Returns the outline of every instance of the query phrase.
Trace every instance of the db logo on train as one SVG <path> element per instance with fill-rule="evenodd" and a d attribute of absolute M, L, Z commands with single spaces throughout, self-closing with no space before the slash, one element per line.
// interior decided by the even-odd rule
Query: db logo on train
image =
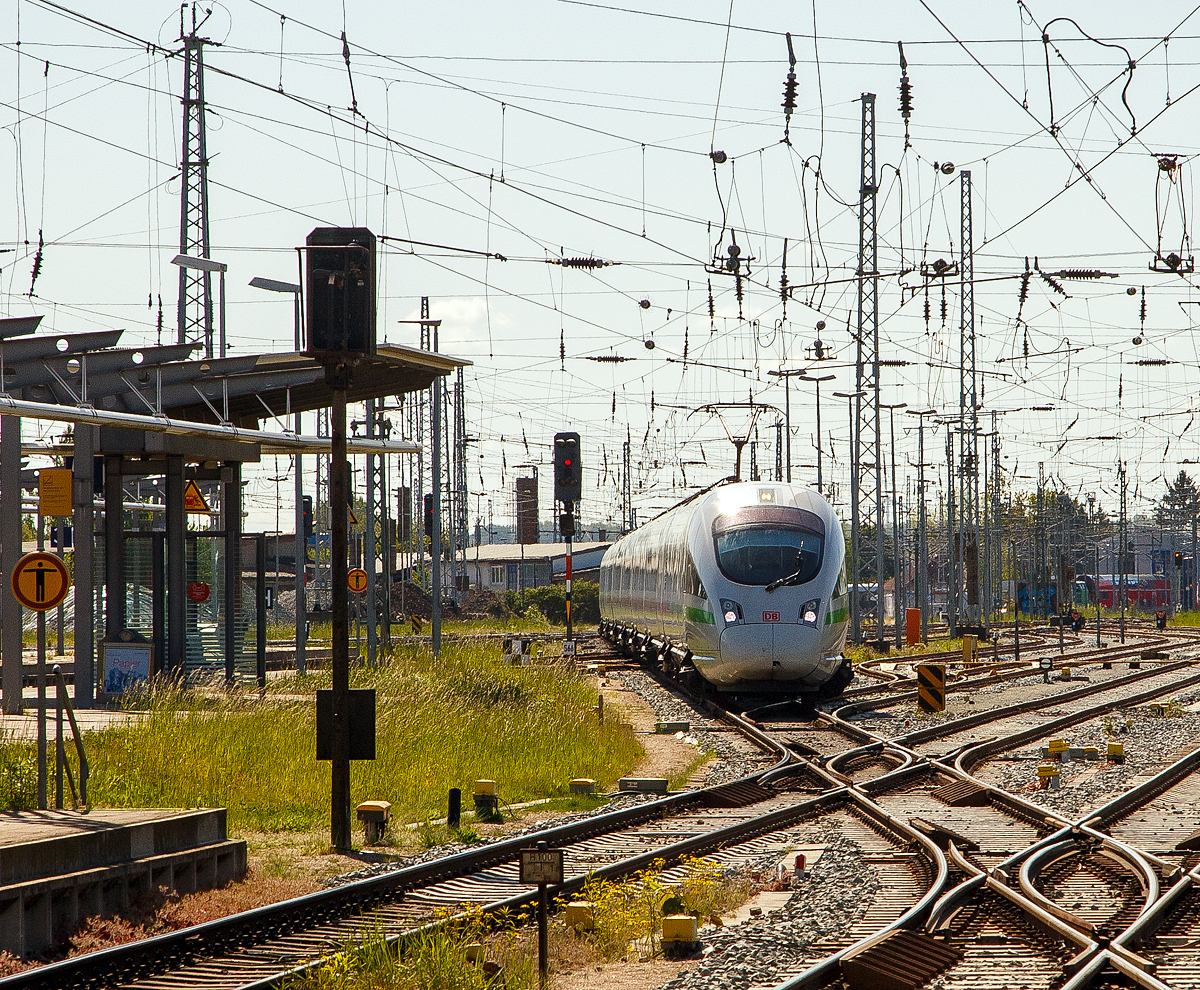
<path fill-rule="evenodd" d="M 764 623 L 771 622 L 779 622 L 782 614 L 778 611 L 764 611 L 762 614 L 762 620 Z"/>

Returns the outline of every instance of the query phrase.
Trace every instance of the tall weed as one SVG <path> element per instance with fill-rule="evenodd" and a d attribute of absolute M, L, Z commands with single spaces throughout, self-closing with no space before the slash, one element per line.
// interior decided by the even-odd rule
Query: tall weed
<path fill-rule="evenodd" d="M 352 670 L 352 687 L 376 689 L 376 760 L 352 763 L 352 800 L 391 800 L 395 817 L 412 822 L 444 814 L 447 790 L 455 786 L 469 793 L 474 779 L 496 779 L 505 804 L 568 793 L 572 777 L 593 777 L 601 787 L 610 786 L 638 760 L 641 750 L 629 727 L 607 720 L 601 727 L 594 714 L 595 695 L 582 676 L 568 665 L 504 666 L 498 644 L 465 643 L 447 646 L 438 660 L 425 648 L 401 648 L 385 666 Z M 235 827 L 273 831 L 314 829 L 329 819 L 330 766 L 315 759 L 315 689 L 330 686 L 327 670 L 274 682 L 266 695 L 186 691 L 172 685 L 154 685 L 125 703 L 142 714 L 137 720 L 87 735 L 91 771 L 90 796 L 97 805 L 157 807 L 225 806 Z"/>

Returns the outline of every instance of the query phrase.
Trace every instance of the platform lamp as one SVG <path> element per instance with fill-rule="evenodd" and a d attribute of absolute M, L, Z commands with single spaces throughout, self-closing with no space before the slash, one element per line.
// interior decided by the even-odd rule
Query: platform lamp
<path fill-rule="evenodd" d="M 295 455 L 295 660 L 297 673 L 306 673 L 306 649 L 307 629 L 305 588 L 306 578 L 307 542 L 304 521 L 302 455 L 297 451 Z M 278 293 L 291 293 L 294 298 L 294 346 L 297 353 L 302 350 L 301 331 L 301 284 L 254 276 L 249 283 L 251 287 Z M 298 410 L 294 415 L 294 430 L 298 436 L 301 432 L 301 414 Z M 276 560 L 276 574 L 278 578 L 278 554 Z"/>
<path fill-rule="evenodd" d="M 219 273 L 219 357 L 226 357 L 225 287 L 225 276 L 228 265 L 214 260 L 179 254 L 172 259 L 172 263 L 182 268 Z M 212 343 L 210 334 L 206 332 L 206 356 L 212 358 Z"/>

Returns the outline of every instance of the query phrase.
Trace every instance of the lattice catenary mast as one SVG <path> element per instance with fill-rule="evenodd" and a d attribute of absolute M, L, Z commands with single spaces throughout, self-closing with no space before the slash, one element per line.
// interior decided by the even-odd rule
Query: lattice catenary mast
<path fill-rule="evenodd" d="M 959 503 L 960 520 L 959 535 L 960 559 L 966 586 L 966 600 L 962 610 L 962 615 L 968 625 L 978 626 L 981 621 L 979 586 L 979 467 L 978 448 L 979 432 L 976 357 L 976 336 L 973 300 L 973 257 L 971 191 L 971 172 L 963 169 L 960 173 L 961 205 L 961 252 L 960 273 L 961 285 L 960 326 Z"/>
<path fill-rule="evenodd" d="M 862 586 L 861 523 L 863 515 L 874 519 L 877 595 L 877 640 L 883 641 L 882 617 L 884 558 L 883 536 L 882 461 L 880 442 L 878 255 L 875 93 L 863 93 L 862 98 L 862 131 L 859 224 L 855 424 L 852 446 L 852 545 L 851 549 L 853 584 Z M 858 588 L 851 596 L 853 639 L 859 640 L 861 625 Z"/>
<path fill-rule="evenodd" d="M 180 38 L 184 47 L 183 116 L 181 162 L 181 201 L 179 253 L 186 256 L 208 258 L 210 249 L 208 211 L 208 161 L 206 139 L 203 50 L 206 44 L 215 44 L 210 39 L 199 36 L 198 32 L 207 16 L 198 24 L 196 20 L 196 8 L 193 4 L 191 14 L 192 26 L 190 32 L 184 33 L 184 8 L 180 13 Z M 204 343 L 206 357 L 213 357 L 213 306 L 211 273 L 180 266 L 177 311 L 177 343 L 200 341 Z"/>

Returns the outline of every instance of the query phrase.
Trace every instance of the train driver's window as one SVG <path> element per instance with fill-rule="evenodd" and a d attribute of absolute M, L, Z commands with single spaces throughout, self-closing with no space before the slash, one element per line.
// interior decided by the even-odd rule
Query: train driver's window
<path fill-rule="evenodd" d="M 720 570 L 733 582 L 750 585 L 765 585 L 784 578 L 793 578 L 789 583 L 804 584 L 814 579 L 819 572 L 824 539 L 818 534 L 790 526 L 759 526 L 734 527 L 715 534 L 716 553 Z"/>

